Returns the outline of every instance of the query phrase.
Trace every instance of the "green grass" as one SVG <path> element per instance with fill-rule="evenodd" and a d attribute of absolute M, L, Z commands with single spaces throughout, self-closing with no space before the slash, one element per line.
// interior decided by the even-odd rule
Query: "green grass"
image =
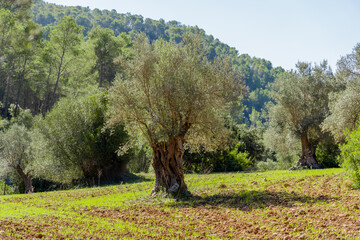
<path fill-rule="evenodd" d="M 278 171 L 247 173 L 192 174 L 186 175 L 186 182 L 193 195 L 185 199 L 176 199 L 159 196 L 154 198 L 149 196 L 154 183 L 152 174 L 141 175 L 151 181 L 102 187 L 21 195 L 0 196 L 0 239 L 6 238 L 15 239 L 21 238 L 72 239 L 184 239 L 240 239 L 244 238 L 257 239 L 289 239 L 346 238 L 351 239 L 360 237 L 359 192 L 348 187 L 350 183 L 342 169 L 328 169 L 322 170 Z"/>

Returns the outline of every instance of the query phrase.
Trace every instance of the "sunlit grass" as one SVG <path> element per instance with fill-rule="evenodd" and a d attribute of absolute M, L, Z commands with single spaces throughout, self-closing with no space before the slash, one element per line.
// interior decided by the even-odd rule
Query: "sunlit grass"
<path fill-rule="evenodd" d="M 348 181 L 343 169 L 327 169 L 323 170 L 281 171 L 241 173 L 186 174 L 186 181 L 192 196 L 177 199 L 160 196 L 153 198 L 149 196 L 154 183 L 154 176 L 150 174 L 142 174 L 148 181 L 118 185 L 22 195 L 0 196 L 0 233 L 15 238 L 35 238 L 39 236 L 49 238 L 89 238 L 112 239 L 116 238 L 127 239 L 152 238 L 159 239 L 180 238 L 206 238 L 213 239 L 236 238 L 251 238 L 256 235 L 270 238 L 297 237 L 305 236 L 310 239 L 315 239 L 322 235 L 332 239 L 335 235 L 341 237 L 352 236 L 357 228 L 351 228 L 353 221 L 360 221 L 360 213 L 357 207 L 349 209 L 357 203 L 352 202 L 359 194 L 344 185 L 343 181 Z M 335 228 L 332 220 L 339 214 L 343 214 L 342 220 L 351 227 Z M 331 211 L 341 211 L 336 213 Z"/>

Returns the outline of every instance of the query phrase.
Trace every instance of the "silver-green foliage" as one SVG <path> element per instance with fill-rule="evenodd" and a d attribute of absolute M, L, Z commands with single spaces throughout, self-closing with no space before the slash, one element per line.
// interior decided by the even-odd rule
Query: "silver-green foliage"
<path fill-rule="evenodd" d="M 99 109 L 99 99 L 95 97 L 87 99 L 83 96 L 71 96 L 60 100 L 52 111 L 48 113 L 45 119 L 37 118 L 35 130 L 38 133 L 34 141 L 36 155 L 38 160 L 45 161 L 45 165 L 49 165 L 50 169 L 44 169 L 44 174 L 51 180 L 67 182 L 82 175 L 81 166 L 82 162 L 86 160 L 90 155 L 92 147 L 91 144 L 91 137 L 89 132 L 95 120 L 94 115 Z M 50 167 L 52 164 L 53 168 Z"/>
<path fill-rule="evenodd" d="M 256 163 L 256 169 L 259 171 L 267 171 L 274 170 L 278 169 L 278 163 L 270 159 L 265 160 L 267 161 L 261 161 Z"/>
<path fill-rule="evenodd" d="M 272 97 L 275 102 L 268 105 L 269 115 L 268 129 L 265 133 L 265 139 L 267 144 L 272 150 L 283 153 L 288 152 L 299 151 L 300 144 L 299 140 L 301 135 L 307 135 L 310 144 L 318 144 L 322 135 L 320 125 L 328 114 L 329 93 L 335 90 L 335 79 L 330 68 L 328 66 L 326 60 L 319 65 L 312 66 L 311 64 L 299 62 L 296 66 L 298 70 L 280 74 L 272 85 Z"/>
<path fill-rule="evenodd" d="M 324 130 L 329 131 L 333 134 L 337 141 L 342 142 L 346 139 L 344 133 L 345 129 L 351 130 L 355 129 L 357 121 L 359 120 L 360 106 L 360 43 L 357 44 L 352 53 L 341 58 L 338 62 L 338 69 L 337 74 L 338 86 L 342 91 L 332 94 L 331 101 L 329 105 L 331 114 L 327 117 L 322 126 Z"/>
<path fill-rule="evenodd" d="M 134 44 L 134 58 L 130 61 L 120 61 L 124 69 L 128 69 L 126 75 L 117 78 L 110 92 L 110 117 L 109 126 L 125 121 L 128 132 L 137 139 L 144 138 L 151 146 L 157 142 L 165 142 L 190 127 L 189 131 L 185 136 L 187 144 L 195 148 L 200 146 L 214 148 L 230 133 L 224 127 L 225 123 L 223 115 L 227 113 L 231 106 L 231 100 L 235 100 L 234 90 L 242 90 L 238 75 L 232 69 L 231 62 L 216 60 L 211 62 L 206 59 L 205 46 L 200 37 L 187 35 L 181 44 L 170 43 L 160 39 L 151 45 L 145 37 L 136 37 Z"/>
<path fill-rule="evenodd" d="M 31 164 L 33 159 L 32 155 L 31 146 L 31 133 L 24 125 L 14 124 L 7 129 L 0 132 L 0 175 L 5 176 L 19 167 L 23 170 L 25 174 L 29 173 L 33 174 L 34 170 L 32 164 Z"/>

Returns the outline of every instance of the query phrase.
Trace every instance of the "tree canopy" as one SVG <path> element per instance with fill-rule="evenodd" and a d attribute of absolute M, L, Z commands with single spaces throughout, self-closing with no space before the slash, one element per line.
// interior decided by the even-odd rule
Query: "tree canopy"
<path fill-rule="evenodd" d="M 43 162 L 47 166 L 48 172 L 43 175 L 48 175 L 50 180 L 56 180 L 62 182 L 66 182 L 83 177 L 89 184 L 94 178 L 99 183 L 109 183 L 119 181 L 126 168 L 126 165 L 132 153 L 119 157 L 117 151 L 120 145 L 125 143 L 128 137 L 121 125 L 114 128 L 112 132 L 109 130 L 103 130 L 106 120 L 107 102 L 105 98 L 105 93 L 100 93 L 95 90 L 89 90 L 88 94 L 83 95 L 81 94 L 64 98 L 59 101 L 51 112 L 46 115 L 45 119 L 37 119 L 35 130 L 37 134 L 34 144 L 35 154 L 38 161 Z"/>
<path fill-rule="evenodd" d="M 274 81 L 272 96 L 276 104 L 269 104 L 269 128 L 267 133 L 270 140 L 274 132 L 278 135 L 291 135 L 300 140 L 302 148 L 301 156 L 299 160 L 299 165 L 301 166 L 318 168 L 319 166 L 315 158 L 316 147 L 324 137 L 324 133 L 321 130 L 321 125 L 329 111 L 328 105 L 329 99 L 329 93 L 333 91 L 335 78 L 331 70 L 328 66 L 326 60 L 319 65 L 315 65 L 315 67 L 308 63 L 300 62 L 296 65 L 297 70 L 288 72 L 281 75 Z"/>
<path fill-rule="evenodd" d="M 227 135 L 223 116 L 230 110 L 232 100 L 236 100 L 238 95 L 243 94 L 243 87 L 237 72 L 233 70 L 230 62 L 216 59 L 212 61 L 207 60 L 205 47 L 201 38 L 197 35 L 189 35 L 179 44 L 158 40 L 152 46 L 146 37 L 138 36 L 134 42 L 135 51 L 134 58 L 130 61 L 123 61 L 124 67 L 128 71 L 116 81 L 110 92 L 110 125 L 115 125 L 121 122 L 126 122 L 129 133 L 133 136 L 143 136 L 154 151 L 153 165 L 156 175 L 156 183 L 153 192 L 158 192 L 162 186 L 169 192 L 174 193 L 186 191 L 186 187 L 183 176 L 181 160 L 186 146 L 195 148 L 201 146 L 212 147 L 222 141 Z"/>
<path fill-rule="evenodd" d="M 357 44 L 353 50 L 353 52 L 343 57 L 338 61 L 337 84 L 337 88 L 338 90 L 331 95 L 330 110 L 331 114 L 326 118 L 322 126 L 324 131 L 329 131 L 333 134 L 337 141 L 342 142 L 345 140 L 344 130 L 354 130 L 359 119 L 360 109 L 360 44 Z"/>

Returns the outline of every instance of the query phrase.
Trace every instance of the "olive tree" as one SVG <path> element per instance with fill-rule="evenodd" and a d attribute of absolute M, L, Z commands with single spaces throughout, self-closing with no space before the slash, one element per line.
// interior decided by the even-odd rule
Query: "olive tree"
<path fill-rule="evenodd" d="M 269 127 L 265 135 L 269 138 L 269 133 L 282 135 L 294 138 L 301 144 L 301 155 L 298 161 L 299 166 L 314 168 L 320 168 L 315 156 L 317 146 L 324 137 L 324 133 L 321 130 L 321 125 L 325 118 L 329 112 L 328 104 L 329 100 L 329 93 L 333 91 L 335 79 L 330 68 L 328 66 L 326 60 L 319 65 L 312 66 L 311 64 L 300 62 L 296 65 L 297 71 L 292 71 L 282 74 L 277 78 L 272 86 L 273 88 L 272 96 L 275 104 L 269 104 Z"/>
<path fill-rule="evenodd" d="M 352 53 L 341 58 L 338 62 L 337 79 L 339 91 L 332 94 L 330 103 L 329 105 L 331 114 L 326 118 L 322 126 L 324 131 L 330 131 L 338 142 L 345 142 L 345 136 L 344 132 L 346 129 L 350 130 L 354 130 L 359 119 L 360 109 L 360 43 L 355 46 Z"/>
<path fill-rule="evenodd" d="M 23 125 L 13 124 L 7 129 L 1 132 L 0 133 L 0 166 L 2 169 L 2 171 L 8 172 L 15 171 L 20 176 L 24 183 L 26 192 L 29 193 L 33 192 L 32 179 L 33 172 L 31 166 L 32 157 L 31 150 L 31 135 L 29 130 Z"/>
<path fill-rule="evenodd" d="M 188 34 L 180 44 L 171 43 L 163 40 L 156 41 L 152 46 L 144 36 L 138 36 L 134 41 L 134 56 L 131 61 L 119 60 L 126 72 L 117 79 L 110 91 L 110 115 L 109 126 L 115 126 L 119 123 L 124 122 L 130 135 L 138 139 L 144 138 L 153 151 L 153 161 L 152 165 L 155 171 L 156 180 L 152 195 L 163 189 L 172 194 L 180 194 L 188 191 L 185 183 L 182 163 L 182 159 L 186 146 L 195 149 L 200 146 L 210 149 L 226 139 L 228 131 L 225 127 L 223 116 L 230 110 L 232 100 L 237 100 L 243 89 L 237 73 L 233 70 L 230 62 L 217 59 L 211 62 L 206 59 L 206 49 L 202 42 L 201 37 L 195 34 Z"/>

